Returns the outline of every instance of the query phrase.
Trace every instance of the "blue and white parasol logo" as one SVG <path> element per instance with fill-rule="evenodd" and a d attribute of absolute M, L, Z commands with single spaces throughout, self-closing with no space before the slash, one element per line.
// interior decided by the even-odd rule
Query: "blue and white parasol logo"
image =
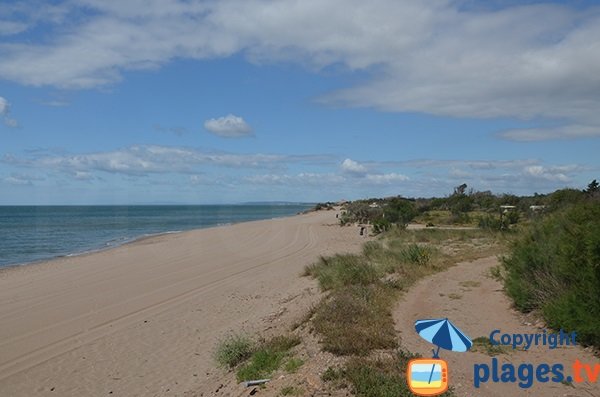
<path fill-rule="evenodd" d="M 452 351 L 459 352 L 466 352 L 472 345 L 472 340 L 446 318 L 444 319 L 433 319 L 417 320 L 415 323 L 415 328 L 418 334 L 424 339 L 438 347 L 437 351 L 433 350 L 433 358 L 438 358 L 439 349 L 441 348 Z"/>

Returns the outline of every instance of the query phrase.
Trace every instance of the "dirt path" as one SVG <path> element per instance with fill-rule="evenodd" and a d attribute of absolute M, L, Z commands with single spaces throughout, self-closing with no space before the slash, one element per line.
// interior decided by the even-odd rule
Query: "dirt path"
<path fill-rule="evenodd" d="M 525 317 L 511 308 L 511 303 L 502 290 L 502 284 L 488 276 L 491 268 L 499 263 L 494 256 L 470 262 L 461 263 L 444 272 L 432 276 L 419 282 L 408 292 L 398 305 L 394 312 L 396 327 L 402 338 L 401 345 L 408 350 L 430 358 L 432 345 L 420 338 L 414 329 L 414 322 L 418 319 L 447 317 L 473 339 L 480 337 L 488 337 L 493 330 L 500 329 L 504 333 L 543 333 L 543 324 L 530 324 Z M 492 357 L 487 354 L 478 352 L 457 353 L 442 350 L 439 355 L 448 362 L 450 383 L 458 396 L 496 396 L 500 397 L 521 396 L 600 396 L 600 376 L 597 383 L 588 382 L 568 384 L 550 382 L 546 383 L 534 382 L 530 388 L 523 389 L 516 383 L 482 383 L 479 389 L 474 388 L 474 364 L 487 364 L 491 367 Z M 505 353 L 495 356 L 498 360 L 500 369 L 503 363 L 513 363 L 516 367 L 524 363 L 530 363 L 535 366 L 544 363 L 552 365 L 558 363 L 564 364 L 565 376 L 574 374 L 571 365 L 578 359 L 583 362 L 593 364 L 600 363 L 600 359 L 580 347 L 566 347 L 549 350 L 547 346 L 538 346 L 527 351 L 507 349 Z"/>

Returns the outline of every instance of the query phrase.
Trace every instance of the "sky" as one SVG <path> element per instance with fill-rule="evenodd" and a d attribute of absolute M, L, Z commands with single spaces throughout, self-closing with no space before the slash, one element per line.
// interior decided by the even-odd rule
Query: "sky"
<path fill-rule="evenodd" d="M 0 2 L 0 205 L 121 204 L 210 204 L 273 201 L 309 202 L 400 195 L 407 197 L 445 196 L 463 182 L 475 190 L 517 194 L 546 193 L 562 187 L 582 188 L 600 175 L 600 1 L 363 0 L 125 0 L 5 1 Z"/>

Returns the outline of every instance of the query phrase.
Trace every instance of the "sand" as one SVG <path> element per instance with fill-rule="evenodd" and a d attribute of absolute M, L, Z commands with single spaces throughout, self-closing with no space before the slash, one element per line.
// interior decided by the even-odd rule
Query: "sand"
<path fill-rule="evenodd" d="M 278 332 L 304 313 L 320 297 L 315 282 L 299 275 L 304 267 L 322 255 L 359 250 L 363 240 L 355 227 L 338 227 L 334 211 L 323 211 L 286 218 L 253 222 L 149 238 L 106 251 L 3 270 L 0 274 L 0 396 L 169 396 L 199 395 L 215 387 L 224 374 L 216 368 L 211 356 L 218 341 L 230 332 L 244 332 L 250 335 Z"/>

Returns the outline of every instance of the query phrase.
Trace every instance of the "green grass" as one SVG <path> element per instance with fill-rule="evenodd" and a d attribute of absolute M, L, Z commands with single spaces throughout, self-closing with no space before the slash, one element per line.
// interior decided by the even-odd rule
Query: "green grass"
<path fill-rule="evenodd" d="M 222 367 L 233 368 L 251 356 L 254 350 L 254 345 L 250 338 L 240 335 L 231 335 L 219 342 L 214 356 L 218 364 Z"/>
<path fill-rule="evenodd" d="M 344 287 L 350 285 L 366 285 L 372 283 L 378 279 L 380 275 L 374 267 L 368 265 L 364 258 L 358 255 L 337 255 L 330 257 L 321 257 L 316 264 L 306 267 L 304 274 L 315 277 L 319 282 L 320 287 L 323 291 Z"/>
<path fill-rule="evenodd" d="M 286 372 L 291 373 L 295 373 L 304 363 L 303 359 L 297 358 L 291 358 L 285 363 L 284 368 Z"/>
<path fill-rule="evenodd" d="M 287 386 L 283 388 L 282 387 L 280 394 L 283 396 L 299 396 L 303 394 L 303 390 L 300 388 L 292 386 Z"/>
<path fill-rule="evenodd" d="M 398 351 L 386 357 L 376 359 L 357 357 L 350 359 L 344 367 L 337 369 L 331 368 L 327 369 L 321 378 L 325 381 L 335 383 L 343 387 L 343 380 L 347 382 L 351 387 L 354 394 L 359 397 L 406 397 L 413 396 L 408 387 L 405 376 L 407 364 L 413 358 L 417 358 L 418 356 L 402 351 Z M 448 397 L 453 396 L 452 390 L 442 395 Z"/>
<path fill-rule="evenodd" d="M 357 285 L 335 291 L 318 306 L 313 322 L 314 329 L 322 336 L 322 342 L 324 350 L 340 355 L 365 355 L 375 349 L 395 348 L 397 344 L 391 310 L 395 295 L 393 289 L 380 283 L 367 286 Z"/>
<path fill-rule="evenodd" d="M 300 339 L 294 336 L 279 336 L 267 341 L 263 342 L 251 356 L 247 363 L 238 368 L 236 375 L 239 381 L 245 381 L 266 378 L 270 377 L 273 372 L 280 368 L 285 358 L 289 356 L 289 350 L 300 343 Z"/>
<path fill-rule="evenodd" d="M 473 339 L 473 344 L 469 352 L 479 352 L 485 354 L 489 356 L 494 356 L 502 354 L 507 354 L 512 349 L 508 346 L 500 345 L 493 345 L 488 337 L 482 337 L 484 336 Z"/>

